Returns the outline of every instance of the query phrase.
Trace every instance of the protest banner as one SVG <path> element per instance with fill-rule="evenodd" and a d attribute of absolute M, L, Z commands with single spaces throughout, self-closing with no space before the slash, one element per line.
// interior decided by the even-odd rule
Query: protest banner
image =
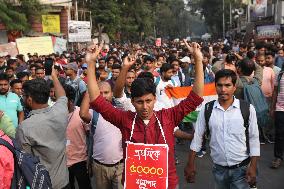
<path fill-rule="evenodd" d="M 24 55 L 27 56 L 27 53 L 33 54 L 36 53 L 39 55 L 48 55 L 54 53 L 53 47 L 52 40 L 50 36 L 46 36 L 42 37 L 29 37 L 16 39 L 17 46 L 19 53 Z"/>
<path fill-rule="evenodd" d="M 0 56 L 4 56 L 9 55 L 13 57 L 16 57 L 14 56 L 18 55 L 18 51 L 17 48 L 16 43 L 12 42 L 11 43 L 3 44 L 0 45 Z"/>
<path fill-rule="evenodd" d="M 124 189 L 166 189 L 168 185 L 168 146 L 165 144 L 147 144 L 135 143 L 129 142 L 127 145 L 125 167 L 125 182 Z"/>
<path fill-rule="evenodd" d="M 268 25 L 264 26 L 257 26 L 257 30 L 256 28 L 257 34 L 257 38 L 258 40 L 265 39 L 274 39 L 281 38 L 281 29 L 280 25 Z"/>
<path fill-rule="evenodd" d="M 43 33 L 60 33 L 60 16 L 58 15 L 42 15 L 42 23 Z"/>
<path fill-rule="evenodd" d="M 161 43 L 161 38 L 157 38 L 155 43 L 157 47 L 160 47 L 162 42 Z"/>
<path fill-rule="evenodd" d="M 68 41 L 71 42 L 87 42 L 91 41 L 91 29 L 90 22 L 88 21 L 75 21 L 72 20 L 68 21 Z"/>
<path fill-rule="evenodd" d="M 65 52 L 67 49 L 66 44 L 67 46 L 67 40 L 63 39 L 64 38 L 54 37 L 55 38 L 54 40 L 54 44 L 53 42 L 54 46 L 54 52 L 57 53 L 62 54 L 64 50 Z"/>

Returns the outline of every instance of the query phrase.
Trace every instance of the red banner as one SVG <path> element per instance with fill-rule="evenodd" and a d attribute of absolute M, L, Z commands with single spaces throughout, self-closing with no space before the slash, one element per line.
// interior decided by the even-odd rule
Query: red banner
<path fill-rule="evenodd" d="M 165 144 L 149 144 L 133 143 L 129 142 L 127 146 L 126 154 L 125 171 L 125 184 L 124 189 L 165 189 L 168 187 L 168 146 Z"/>
<path fill-rule="evenodd" d="M 157 38 L 155 42 L 156 46 L 159 47 L 162 45 L 162 39 L 161 38 Z"/>

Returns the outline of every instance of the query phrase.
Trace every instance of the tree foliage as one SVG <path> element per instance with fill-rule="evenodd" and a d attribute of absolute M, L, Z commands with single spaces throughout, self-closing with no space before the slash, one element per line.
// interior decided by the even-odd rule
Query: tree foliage
<path fill-rule="evenodd" d="M 100 0 L 90 1 L 90 8 L 92 12 L 94 24 L 101 23 L 105 24 L 105 30 L 113 39 L 118 32 L 123 40 L 138 40 L 146 37 L 153 36 L 171 38 L 188 36 L 190 28 L 189 22 L 190 18 L 190 12 L 185 9 L 185 5 L 183 0 L 112 0 L 108 1 Z"/>
<path fill-rule="evenodd" d="M 38 17 L 42 13 L 43 9 L 43 7 L 39 2 L 38 0 L 19 0 L 19 4 L 15 6 L 16 5 L 9 2 L 11 1 L 7 0 L 0 0 L 0 21 L 4 23 L 8 30 L 21 30 L 25 31 L 30 29 L 30 22 L 32 18 L 34 19 Z"/>
<path fill-rule="evenodd" d="M 216 36 L 222 36 L 223 20 L 223 1 L 221 0 L 189 0 L 188 3 L 189 8 L 190 7 L 191 11 L 193 14 L 197 14 L 201 17 L 203 17 L 204 15 L 206 25 L 207 25 L 211 33 L 212 33 Z M 231 2 L 232 7 L 239 8 L 242 6 L 240 0 L 224 0 L 225 24 L 227 29 L 229 20 L 230 12 L 229 5 Z"/>

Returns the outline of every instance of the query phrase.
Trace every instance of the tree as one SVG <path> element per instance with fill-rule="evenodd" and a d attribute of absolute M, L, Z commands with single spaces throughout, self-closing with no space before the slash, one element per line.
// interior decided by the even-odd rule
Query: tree
<path fill-rule="evenodd" d="M 90 8 L 92 12 L 92 17 L 94 21 L 94 24 L 95 26 L 100 23 L 104 24 L 105 28 L 105 30 L 110 36 L 113 40 L 115 38 L 115 34 L 120 30 L 121 22 L 121 13 L 120 8 L 118 4 L 115 0 L 107 0 L 109 1 L 101 0 L 95 0 L 97 1 L 92 1 L 90 4 Z"/>
<path fill-rule="evenodd" d="M 198 15 L 201 17 L 205 16 L 205 22 L 208 27 L 210 31 L 214 35 L 218 37 L 222 37 L 223 19 L 223 1 L 221 0 L 190 0 L 187 6 L 190 7 L 192 14 Z M 226 25 L 230 14 L 229 5 L 231 3 L 233 8 L 234 7 L 238 7 L 238 9 L 241 5 L 241 4 L 240 0 L 224 0 L 225 12 L 225 19 L 226 19 L 225 23 Z"/>
<path fill-rule="evenodd" d="M 40 4 L 38 0 L 19 0 L 19 4 L 15 5 L 13 4 L 8 0 L 0 0 L 0 21 L 2 21 L 5 25 L 8 30 L 21 30 L 26 31 L 30 29 L 30 22 L 32 19 L 36 19 L 42 13 L 43 9 L 43 5 Z"/>

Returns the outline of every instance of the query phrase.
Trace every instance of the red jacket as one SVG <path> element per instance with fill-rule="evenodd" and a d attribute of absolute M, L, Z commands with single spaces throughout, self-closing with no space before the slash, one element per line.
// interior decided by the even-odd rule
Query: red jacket
<path fill-rule="evenodd" d="M 0 189 L 10 189 L 11 182 L 13 177 L 14 169 L 14 160 L 12 152 L 10 152 L 10 150 L 5 147 L 1 145 L 0 146 Z M 0 138 L 1 138 L 7 141 L 12 145 L 12 143 L 11 139 L 0 130 Z"/>
<path fill-rule="evenodd" d="M 193 111 L 202 103 L 203 99 L 197 95 L 193 92 L 191 92 L 186 99 L 180 102 L 180 104 L 172 108 L 167 109 L 163 109 L 159 111 L 155 112 L 163 128 L 167 142 L 169 147 L 168 162 L 169 174 L 168 182 L 169 189 L 174 189 L 178 183 L 178 179 L 176 171 L 175 161 L 174 154 L 174 147 L 175 141 L 173 133 L 174 133 L 174 129 L 182 120 L 186 115 Z M 91 107 L 102 115 L 104 119 L 108 121 L 120 129 L 122 134 L 122 143 L 124 151 L 124 157 L 125 159 L 126 146 L 125 142 L 129 140 L 131 131 L 132 125 L 133 120 L 136 113 L 129 111 L 124 111 L 115 108 L 100 95 L 96 100 L 90 103 Z M 132 140 L 131 142 L 139 143 L 152 144 L 164 144 L 164 140 L 158 125 L 158 123 L 154 115 L 150 119 L 150 120 L 146 128 L 146 126 L 141 118 L 137 117 L 133 134 Z"/>

